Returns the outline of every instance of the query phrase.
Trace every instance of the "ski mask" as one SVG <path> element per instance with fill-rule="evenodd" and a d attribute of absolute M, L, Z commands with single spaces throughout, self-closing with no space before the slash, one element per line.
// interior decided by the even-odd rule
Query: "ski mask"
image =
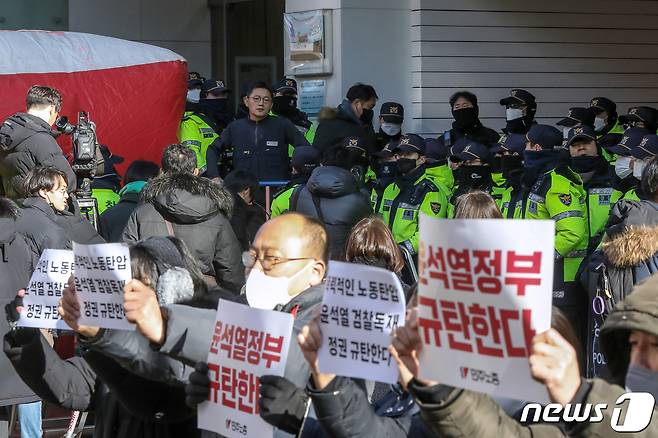
<path fill-rule="evenodd" d="M 279 114 L 285 116 L 294 114 L 298 111 L 297 106 L 297 97 L 286 95 L 281 96 L 275 96 L 273 99 L 273 105 L 272 109 L 274 113 Z"/>
<path fill-rule="evenodd" d="M 478 117 L 478 110 L 475 106 L 470 108 L 464 108 L 457 110 L 452 110 L 452 115 L 455 120 L 453 126 L 460 129 L 465 130 L 473 127 L 479 122 Z"/>

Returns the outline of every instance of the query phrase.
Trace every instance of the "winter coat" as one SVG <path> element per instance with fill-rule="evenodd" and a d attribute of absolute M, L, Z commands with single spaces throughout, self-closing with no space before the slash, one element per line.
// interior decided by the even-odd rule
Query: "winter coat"
<path fill-rule="evenodd" d="M 493 129 L 483 126 L 479 119 L 476 124 L 466 130 L 460 127 L 455 127 L 455 123 L 453 121 L 453 127 L 438 137 L 437 140 L 441 145 L 451 150 L 452 153 L 457 152 L 450 149 L 457 141 L 463 138 L 469 139 L 491 147 L 497 143 L 501 135 Z"/>
<path fill-rule="evenodd" d="M 259 204 L 255 202 L 248 204 L 238 195 L 233 195 L 234 199 L 234 210 L 230 221 L 233 229 L 243 251 L 248 250 L 250 245 L 253 241 L 258 230 L 267 219 L 267 214 L 264 208 Z"/>
<path fill-rule="evenodd" d="M 70 202 L 74 203 L 74 212 L 67 210 L 55 212 L 55 218 L 57 223 L 64 229 L 74 242 L 85 245 L 106 243 L 106 242 L 97 231 L 88 219 L 82 216 L 78 207 L 77 201 L 73 199 Z"/>
<path fill-rule="evenodd" d="M 328 113 L 328 117 L 321 120 L 318 125 L 313 142 L 313 146 L 319 150 L 323 151 L 341 142 L 345 138 L 351 136 L 355 136 L 363 138 L 369 151 L 375 150 L 376 146 L 376 136 L 372 127 L 364 124 L 354 112 L 349 101 L 344 100 L 336 109 Z"/>
<path fill-rule="evenodd" d="M 108 358 L 90 351 L 83 356 L 62 360 L 50 346 L 37 329 L 19 329 L 4 336 L 4 350 L 16 371 L 27 384 L 44 400 L 66 409 L 84 411 L 94 411 L 95 418 L 94 438 L 167 438 L 200 436 L 196 423 L 195 413 L 184 405 L 184 388 L 168 386 L 135 376 Z"/>
<path fill-rule="evenodd" d="M 31 247 L 26 237 L 16 232 L 16 225 L 13 218 L 0 218 L 0 276 L 2 280 L 0 290 L 0 309 L 4 309 L 5 305 L 14 299 L 18 290 L 27 287 L 32 273 L 38 261 L 39 255 Z M 0 354 L 0 373 L 2 377 L 0 381 L 0 406 L 11 400 L 15 403 L 33 401 L 37 399 L 31 390 L 26 386 L 13 369 L 6 356 Z M 5 333 L 10 329 L 7 320 L 3 316 L 0 320 L 0 333 Z"/>
<path fill-rule="evenodd" d="M 199 362 L 206 362 L 215 324 L 216 310 L 208 309 L 197 309 L 187 306 L 174 304 L 166 307 L 167 317 L 166 339 L 163 344 L 159 347 L 159 351 L 192 366 Z M 295 317 L 293 328 L 292 339 L 295 340 L 297 335 L 306 324 L 312 319 L 314 309 L 321 304 L 324 290 L 324 285 L 318 285 L 310 288 L 295 297 L 286 305 L 276 309 L 286 313 L 292 313 Z M 310 370 L 297 342 L 291 342 L 288 354 L 284 376 L 298 387 L 304 387 L 310 375 Z"/>
<path fill-rule="evenodd" d="M 404 438 L 408 437 L 421 438 L 428 438 L 433 437 L 422 421 L 412 400 L 407 396 L 404 404 L 397 404 L 393 410 L 380 409 L 370 404 L 364 387 L 359 385 L 352 379 L 340 376 L 336 376 L 329 385 L 322 390 L 316 390 L 310 382 L 306 390 L 312 401 L 316 419 L 307 418 L 301 433 L 301 438 L 322 437 L 328 436 L 334 438 L 349 437 L 370 438 Z"/>
<path fill-rule="evenodd" d="M 23 189 L 23 183 L 30 170 L 38 166 L 52 166 L 64 172 L 67 176 L 69 191 L 76 190 L 76 177 L 72 169 L 59 146 L 51 133 L 51 127 L 43 120 L 36 116 L 25 113 L 18 113 L 5 120 L 0 130 L 0 137 L 8 136 L 11 142 L 7 147 L 0 146 L 0 174 L 6 196 L 15 199 L 20 198 L 26 195 Z"/>
<path fill-rule="evenodd" d="M 37 197 L 31 197 L 24 200 L 20 214 L 16 222 L 16 228 L 17 232 L 24 235 L 27 239 L 31 249 L 35 253 L 40 255 L 46 249 L 71 249 L 72 238 L 67 231 L 59 223 L 57 215 L 47 202 L 41 198 Z"/>
<path fill-rule="evenodd" d="M 658 272 L 658 204 L 650 201 L 637 201 L 621 200 L 612 208 L 601 247 L 585 260 L 578 277 L 581 285 L 587 292 L 589 301 L 588 310 L 588 324 L 586 350 L 586 376 L 597 377 L 609 378 L 609 374 L 598 341 L 597 334 L 607 316 L 615 305 L 624 299 L 631 291 L 636 284 Z"/>
<path fill-rule="evenodd" d="M 120 201 L 114 206 L 107 209 L 99 218 L 99 230 L 103 238 L 108 242 L 120 242 L 122 238 L 122 234 L 124 229 L 127 224 L 131 214 L 138 207 L 140 200 L 140 191 L 122 191 Z"/>
<path fill-rule="evenodd" d="M 332 259 L 344 259 L 345 243 L 354 225 L 362 219 L 372 214 L 372 207 L 368 195 L 361 191 L 355 177 L 347 170 L 333 166 L 322 166 L 314 169 L 307 183 L 297 188 L 291 197 L 290 210 L 318 219 L 326 225 L 328 234 Z"/>
<path fill-rule="evenodd" d="M 209 180 L 189 174 L 165 174 L 149 181 L 142 191 L 142 199 L 145 204 L 139 206 L 133 211 L 123 232 L 123 241 L 133 242 L 152 236 L 165 236 L 170 235 L 166 221 L 170 223 L 175 236 L 184 241 L 199 264 L 203 273 L 214 278 L 221 287 L 238 292 L 244 283 L 244 268 L 241 262 L 241 248 L 229 222 L 233 209 L 233 197 L 227 190 Z"/>

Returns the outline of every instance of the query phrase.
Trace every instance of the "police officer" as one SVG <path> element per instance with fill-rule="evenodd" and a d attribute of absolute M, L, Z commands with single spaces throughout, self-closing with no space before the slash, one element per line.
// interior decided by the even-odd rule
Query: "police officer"
<path fill-rule="evenodd" d="M 291 168 L 292 168 L 290 181 L 283 187 L 278 192 L 275 196 L 271 204 L 271 216 L 272 218 L 287 212 L 290 208 L 290 198 L 296 187 L 307 182 L 313 170 L 317 167 L 319 159 L 319 152 L 314 148 L 310 146 L 298 146 L 294 151 L 291 161 Z"/>
<path fill-rule="evenodd" d="M 288 152 L 288 144 L 296 147 L 309 145 L 299 130 L 287 118 L 274 116 L 269 114 L 272 104 L 273 95 L 268 85 L 261 81 L 254 81 L 250 86 L 248 92 L 243 101 L 249 112 L 249 117 L 238 119 L 230 123 L 223 132 L 219 140 L 212 143 L 207 152 L 207 176 L 211 179 L 219 176 L 218 158 L 224 149 L 234 147 L 233 162 L 234 169 L 246 170 L 256 175 L 260 182 L 267 181 L 289 181 L 290 174 Z"/>
<path fill-rule="evenodd" d="M 455 181 L 452 169 L 448 163 L 448 157 L 450 153 L 449 149 L 445 147 L 444 143 L 436 139 L 430 138 L 425 140 L 426 148 L 426 154 L 425 175 L 429 178 L 440 188 L 445 188 L 448 199 L 451 199 L 455 185 Z"/>
<path fill-rule="evenodd" d="M 500 105 L 505 106 L 506 110 L 506 126 L 502 131 L 507 134 L 514 133 L 526 134 L 532 126 L 536 123 L 534 119 L 537 109 L 535 96 L 526 90 L 517 88 L 510 90 L 510 96 L 504 98 L 500 100 Z"/>
<path fill-rule="evenodd" d="M 377 150 L 381 150 L 392 141 L 398 141 L 402 134 L 402 129 L 404 118 L 404 106 L 396 102 L 385 102 L 380 106 L 379 122 L 380 126 L 376 138 Z"/>
<path fill-rule="evenodd" d="M 472 140 L 460 139 L 454 146 L 450 161 L 456 165 L 452 171 L 455 179 L 455 189 L 451 204 L 454 205 L 454 201 L 460 196 L 473 190 L 478 190 L 486 192 L 490 192 L 493 185 L 491 163 L 493 155 L 488 147 Z"/>
<path fill-rule="evenodd" d="M 366 181 L 366 188 L 370 193 L 371 204 L 374 212 L 379 212 L 384 191 L 389 185 L 394 182 L 397 176 L 397 163 L 395 155 L 392 151 L 399 141 L 393 141 L 386 145 L 382 150 L 374 152 L 371 156 L 371 168 L 376 178 Z"/>
<path fill-rule="evenodd" d="M 185 111 L 192 111 L 195 109 L 195 105 L 200 101 L 201 88 L 205 79 L 200 73 L 196 72 L 188 72 L 188 88 L 186 100 L 186 107 Z"/>
<path fill-rule="evenodd" d="M 98 215 L 100 215 L 107 209 L 117 204 L 120 199 L 119 191 L 121 187 L 121 179 L 114 165 L 119 164 L 125 161 L 123 157 L 112 154 L 108 147 L 104 145 L 99 145 L 99 149 L 103 159 L 103 175 L 95 176 L 91 184 L 92 192 L 92 197 L 96 199 L 98 210 Z"/>
<path fill-rule="evenodd" d="M 483 126 L 479 118 L 479 108 L 477 98 L 474 94 L 467 91 L 460 91 L 453 94 L 449 101 L 453 118 L 452 128 L 444 132 L 438 139 L 446 148 L 453 148 L 457 141 L 463 138 L 487 145 L 492 145 L 496 143 L 500 136 L 496 131 L 490 128 Z"/>
<path fill-rule="evenodd" d="M 634 176 L 634 165 L 635 159 L 632 154 L 632 150 L 640 144 L 644 136 L 650 134 L 646 128 L 629 128 L 625 130 L 621 140 L 617 145 L 608 148 L 608 152 L 615 155 L 616 159 L 614 167 L 615 176 L 614 179 L 614 188 L 623 194 L 623 199 L 636 200 L 640 200 L 639 193 L 640 189 L 639 178 Z M 642 175 L 638 172 L 637 175 Z"/>
<path fill-rule="evenodd" d="M 519 219 L 524 217 L 525 211 L 525 201 L 528 191 L 524 189 L 522 184 L 523 166 L 523 153 L 526 141 L 525 135 L 521 134 L 508 134 L 502 136 L 500 142 L 490 151 L 500 157 L 501 172 L 506 184 L 501 188 L 497 186 L 492 187 L 491 194 L 499 208 L 504 218 L 513 219 Z"/>
<path fill-rule="evenodd" d="M 612 168 L 602 155 L 600 146 L 597 144 L 595 131 L 589 126 L 583 126 L 570 129 L 567 145 L 571 158 L 571 168 L 581 176 L 587 196 L 586 202 L 588 225 L 589 251 L 596 249 L 600 243 L 610 212 L 611 206 L 622 197 L 623 193 L 613 188 L 613 177 L 614 173 Z"/>
<path fill-rule="evenodd" d="M 206 169 L 206 154 L 209 147 L 233 119 L 233 113 L 228 104 L 228 89 L 222 80 L 209 79 L 203 82 L 200 91 L 200 101 L 193 106 L 193 110 L 185 112 L 179 131 L 180 142 L 194 151 L 197 157 L 197 166 L 202 174 Z M 226 174 L 230 169 L 226 168 L 222 174 Z"/>
<path fill-rule="evenodd" d="M 563 310 L 581 338 L 585 335 L 582 314 L 584 303 L 584 295 L 576 293 L 575 276 L 587 250 L 588 242 L 586 195 L 580 176 L 569 167 L 569 153 L 561 148 L 563 137 L 559 130 L 551 126 L 538 124 L 532 127 L 526 135 L 526 148 L 524 152 L 524 179 L 531 188 L 527 199 L 525 219 L 542 219 L 555 221 L 555 259 L 553 304 Z"/>
<path fill-rule="evenodd" d="M 614 163 L 614 157 L 605 153 L 608 148 L 616 145 L 620 142 L 624 132 L 624 128 L 620 123 L 615 102 L 605 97 L 593 97 L 590 102 L 590 106 L 594 111 L 595 115 L 594 126 L 597 138 L 597 143 L 601 148 L 605 158 L 612 163 Z"/>
<path fill-rule="evenodd" d="M 593 108 L 577 107 L 573 107 L 569 109 L 568 116 L 557 122 L 557 125 L 561 127 L 563 131 L 564 144 L 566 145 L 570 130 L 575 127 L 586 126 L 594 130 L 595 112 Z"/>
<path fill-rule="evenodd" d="M 370 155 L 365 141 L 362 137 L 354 136 L 349 136 L 344 138 L 341 144 L 346 150 L 348 154 L 348 162 L 346 167 L 348 168 L 358 182 L 360 187 L 364 187 L 366 183 L 366 176 L 369 171 Z"/>
<path fill-rule="evenodd" d="M 644 128 L 648 130 L 650 134 L 654 134 L 658 129 L 658 110 L 652 107 L 644 106 L 639 106 L 630 108 L 628 114 L 620 116 L 618 121 L 626 127 L 635 127 Z"/>
<path fill-rule="evenodd" d="M 632 163 L 633 173 L 632 172 L 633 177 L 638 183 L 637 188 L 633 191 L 628 192 L 624 195 L 624 199 L 635 200 L 645 200 L 650 198 L 642 190 L 640 182 L 642 178 L 642 174 L 646 166 L 656 155 L 658 151 L 658 145 L 657 136 L 654 134 L 649 134 L 644 136 L 640 142 L 631 148 Z"/>
<path fill-rule="evenodd" d="M 272 114 L 288 118 L 304 136 L 309 143 L 312 143 L 315 135 L 316 127 L 308 118 L 306 113 L 298 109 L 298 88 L 296 79 L 284 78 L 274 84 L 272 88 L 274 93 L 272 109 Z"/>
<path fill-rule="evenodd" d="M 416 255 L 418 251 L 419 227 L 419 216 L 421 212 L 434 217 L 446 218 L 448 210 L 448 200 L 444 192 L 430 179 L 425 174 L 426 151 L 424 139 L 414 134 L 404 134 L 392 152 L 396 155 L 398 175 L 394 181 L 385 189 L 378 213 L 391 229 L 396 242 L 406 248 L 412 255 Z"/>

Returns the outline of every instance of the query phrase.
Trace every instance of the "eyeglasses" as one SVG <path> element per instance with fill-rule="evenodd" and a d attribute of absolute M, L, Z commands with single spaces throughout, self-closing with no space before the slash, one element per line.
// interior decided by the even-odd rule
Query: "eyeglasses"
<path fill-rule="evenodd" d="M 270 97 L 256 96 L 249 96 L 249 98 L 253 100 L 256 103 L 261 103 L 268 104 L 272 102 L 272 100 Z"/>
<path fill-rule="evenodd" d="M 291 261 L 306 260 L 311 260 L 315 258 L 311 257 L 295 258 L 290 258 L 275 256 L 265 256 L 260 258 L 254 253 L 250 251 L 246 251 L 242 253 L 242 262 L 245 267 L 249 269 L 253 267 L 258 259 L 261 265 L 265 270 L 269 270 L 273 267 L 279 264 L 286 263 Z"/>

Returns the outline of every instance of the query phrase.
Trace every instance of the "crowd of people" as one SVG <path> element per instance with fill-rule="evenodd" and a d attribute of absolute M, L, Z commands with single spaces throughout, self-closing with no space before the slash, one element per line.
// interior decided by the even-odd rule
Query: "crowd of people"
<path fill-rule="evenodd" d="M 619 116 L 614 101 L 596 96 L 587 105 L 571 109 L 558 128 L 535 122 L 538 105 L 530 91 L 514 89 L 499 102 L 508 122 L 501 132 L 480 123 L 477 96 L 467 91 L 456 92 L 448 101 L 454 120 L 452 128 L 431 139 L 404 131 L 404 106 L 395 102 L 382 103 L 377 121 L 373 111 L 380 97 L 371 85 L 355 83 L 337 108 L 323 108 L 314 123 L 297 107 L 297 82 L 286 77 L 272 86 L 257 80 L 242 85 L 240 105 L 234 112 L 229 103 L 230 88 L 222 81 L 190 73 L 187 107 L 180 126 L 179 143 L 163 147 L 161 163 L 133 160 L 121 178 L 114 166 L 124 160 L 100 145 L 102 171 L 91 185 L 101 213 L 95 229 L 82 215 L 76 199 L 77 178 L 50 130 L 61 110 L 62 96 L 55 88 L 34 85 L 27 93 L 26 110 L 9 117 L 0 128 L 0 235 L 2 292 L 8 323 L 3 325 L 5 357 L 0 358 L 1 372 L 19 376 L 40 399 L 71 410 L 95 412 L 95 438 L 214 436 L 197 428 L 197 406 L 209 396 L 208 356 L 219 298 L 294 315 L 294 327 L 284 375 L 260 378 L 260 416 L 282 436 L 323 437 L 377 437 L 612 436 L 609 411 L 601 423 L 522 423 L 519 415 L 525 401 L 502 400 L 420 378 L 418 357 L 421 347 L 417 319 L 417 266 L 420 214 L 443 219 L 538 219 L 555 221 L 555 243 L 552 329 L 533 338 L 529 365 L 533 378 L 545 386 L 552 402 L 561 404 L 613 402 L 627 390 L 648 392 L 658 399 L 658 166 L 658 109 L 640 105 Z M 323 373 L 318 369 L 318 351 L 323 341 L 318 317 L 329 260 L 378 266 L 397 274 L 403 284 L 408 311 L 405 326 L 395 330 L 389 349 L 399 367 L 399 384 L 391 385 Z M 81 308 L 72 280 L 65 289 L 57 311 L 75 334 L 81 354 L 65 359 L 58 357 L 48 331 L 16 326 L 30 277 L 44 249 L 70 249 L 73 243 L 126 242 L 130 248 L 132 279 L 124 288 L 125 317 L 138 328 L 133 332 L 80 325 Z M 24 404 L 21 425 L 26 438 L 36 421 L 33 404 Z M 655 421 L 642 434 L 658 435 Z M 263 186 L 276 187 L 276 194 L 267 197 Z"/>

